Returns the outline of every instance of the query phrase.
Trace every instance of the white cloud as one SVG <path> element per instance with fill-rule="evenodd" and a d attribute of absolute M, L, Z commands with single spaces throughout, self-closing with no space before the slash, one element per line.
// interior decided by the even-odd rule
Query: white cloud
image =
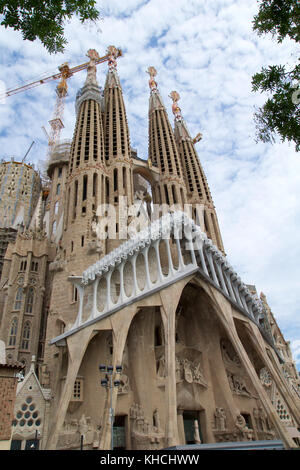
<path fill-rule="evenodd" d="M 25 82 L 46 72 L 56 72 L 58 65 L 67 60 L 72 66 L 86 61 L 86 53 L 89 48 L 95 48 L 104 56 L 107 45 L 114 44 L 124 50 L 124 56 L 117 62 L 126 105 L 132 144 L 143 158 L 147 157 L 148 133 L 148 76 L 145 72 L 149 65 L 154 65 L 158 71 L 157 82 L 171 120 L 171 102 L 168 96 L 171 90 L 176 90 L 181 94 L 180 107 L 192 135 L 203 132 L 203 140 L 196 146 L 209 182 L 220 222 L 228 258 L 236 268 L 244 281 L 255 285 L 265 293 L 286 338 L 291 340 L 300 367 L 299 341 L 300 331 L 299 247 L 300 219 L 300 159 L 293 145 L 278 143 L 272 146 L 254 142 L 253 108 L 262 104 L 265 97 L 251 92 L 251 76 L 263 66 L 295 60 L 295 50 L 288 40 L 279 45 L 269 37 L 259 38 L 252 30 L 252 19 L 257 10 L 257 0 L 217 0 L 213 2 L 172 0 L 128 0 L 98 1 L 104 19 L 96 25 L 84 26 L 75 18 L 66 27 L 68 43 L 65 55 L 50 56 L 39 42 L 31 43 L 23 41 L 20 34 L 10 30 L 0 29 L 1 61 L 0 79 L 9 87 L 20 81 Z M 55 99 L 55 82 L 6 99 L 5 105 L 0 105 L 1 132 L 0 137 L 2 155 L 22 158 L 33 139 L 37 142 L 30 153 L 30 161 L 40 161 L 48 148 L 41 128 L 52 116 Z M 65 109 L 63 138 L 72 137 L 75 122 L 74 109 L 75 94 L 85 80 L 85 72 L 80 72 L 69 79 L 69 95 Z M 98 81 L 104 85 L 107 64 L 98 65 Z"/>

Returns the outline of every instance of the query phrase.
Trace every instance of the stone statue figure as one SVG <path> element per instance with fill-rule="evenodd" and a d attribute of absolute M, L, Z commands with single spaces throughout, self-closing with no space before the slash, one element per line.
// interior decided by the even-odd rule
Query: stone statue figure
<path fill-rule="evenodd" d="M 235 424 L 238 429 L 242 431 L 247 431 L 246 421 L 245 420 L 243 416 L 242 415 L 238 415 L 236 419 L 236 420 Z"/>
<path fill-rule="evenodd" d="M 157 374 L 159 377 L 165 377 L 165 356 L 163 355 L 158 359 L 158 363 Z"/>
<path fill-rule="evenodd" d="M 157 408 L 154 410 L 153 417 L 153 422 L 154 426 L 158 431 L 160 428 L 160 421 L 158 409 Z"/>
<path fill-rule="evenodd" d="M 217 407 L 215 413 L 215 428 L 219 431 L 224 431 L 227 429 L 226 422 L 226 413 L 224 409 L 220 407 Z"/>

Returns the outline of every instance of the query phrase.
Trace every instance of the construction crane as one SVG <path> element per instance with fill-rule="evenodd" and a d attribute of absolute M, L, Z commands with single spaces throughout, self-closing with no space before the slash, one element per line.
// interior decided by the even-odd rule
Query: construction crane
<path fill-rule="evenodd" d="M 51 127 L 51 131 L 50 136 L 47 132 L 44 127 L 43 127 L 48 139 L 48 155 L 50 155 L 54 147 L 59 141 L 60 134 L 61 130 L 64 126 L 62 120 L 64 108 L 65 98 L 67 95 L 68 86 L 67 81 L 71 76 L 78 72 L 88 68 L 92 60 L 95 65 L 108 61 L 116 59 L 118 57 L 122 56 L 122 50 L 112 46 L 108 46 L 106 55 L 100 58 L 98 54 L 94 49 L 90 49 L 87 54 L 91 61 L 89 61 L 74 67 L 70 68 L 67 62 L 64 63 L 58 67 L 59 71 L 60 72 L 49 76 L 23 85 L 17 88 L 8 89 L 3 95 L 3 97 L 8 97 L 18 93 L 26 91 L 30 89 L 49 82 L 60 79 L 60 81 L 56 88 L 56 100 L 53 118 L 49 123 Z"/>

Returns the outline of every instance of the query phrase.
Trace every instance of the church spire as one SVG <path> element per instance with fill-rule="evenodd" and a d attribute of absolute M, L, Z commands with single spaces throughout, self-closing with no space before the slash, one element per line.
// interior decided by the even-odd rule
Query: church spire
<path fill-rule="evenodd" d="M 159 181 L 154 189 L 154 199 L 156 203 L 164 203 L 170 205 L 179 204 L 183 207 L 186 201 L 186 195 L 183 174 L 179 154 L 176 145 L 173 131 L 165 108 L 154 77 L 157 73 L 155 68 L 151 65 L 146 72 L 150 75 L 149 84 L 150 89 L 149 108 L 149 158 L 152 164 L 159 168 L 161 175 Z"/>
<path fill-rule="evenodd" d="M 117 58 L 121 55 L 121 51 L 113 46 L 108 46 L 108 53 L 110 53 L 110 58 L 108 62 L 108 71 L 104 90 L 105 108 L 105 159 L 111 164 L 116 160 L 122 159 L 129 163 L 131 159 L 130 139 L 126 113 L 122 90 L 117 71 Z"/>
<path fill-rule="evenodd" d="M 183 169 L 187 191 L 187 201 L 192 207 L 192 217 L 196 220 L 196 213 L 200 219 L 200 224 L 206 232 L 208 236 L 219 249 L 224 252 L 224 248 L 214 205 L 208 183 L 204 172 L 195 148 L 195 143 L 202 139 L 200 132 L 193 140 L 190 134 L 186 124 L 182 116 L 178 103 L 180 96 L 178 92 L 172 91 L 169 96 L 173 100 L 172 111 L 174 115 L 174 133 Z M 200 212 L 197 210 L 197 204 L 205 209 Z"/>
<path fill-rule="evenodd" d="M 64 233 L 62 245 L 70 253 L 76 252 L 76 258 L 73 263 L 74 272 L 76 272 L 76 267 L 87 255 L 92 254 L 94 259 L 98 259 L 98 252 L 88 249 L 89 244 L 93 242 L 94 236 L 91 227 L 91 223 L 99 205 L 104 202 L 104 176 L 107 172 L 104 155 L 104 137 L 102 119 L 103 96 L 96 77 L 96 61 L 100 58 L 96 50 L 90 49 L 87 54 L 90 60 L 87 70 L 87 75 L 84 85 L 78 92 L 76 98 L 76 106 L 77 118 L 70 152 L 69 171 L 69 176 L 66 183 L 66 210 L 64 216 Z"/>
<path fill-rule="evenodd" d="M 109 46 L 108 49 L 110 56 L 108 63 L 108 71 L 105 84 L 104 93 L 104 120 L 105 142 L 105 160 L 109 175 L 105 186 L 106 202 L 115 207 L 117 221 L 122 215 L 122 205 L 125 200 L 130 207 L 133 203 L 133 194 L 132 161 L 131 154 L 130 137 L 126 112 L 121 85 L 117 71 L 117 58 L 122 55 L 121 51 L 113 46 Z M 116 240 L 108 236 L 107 243 L 107 252 L 109 252 L 118 246 L 122 241 L 119 223 L 116 228 Z"/>
<path fill-rule="evenodd" d="M 77 117 L 70 155 L 70 163 L 69 170 L 71 175 L 77 168 L 85 167 L 87 163 L 104 162 L 104 140 L 101 109 L 103 99 L 101 91 L 96 78 L 96 68 L 95 61 L 100 57 L 95 49 L 90 49 L 86 55 L 91 59 L 87 71 L 87 76 L 83 87 L 78 92 L 76 98 L 76 105 L 75 105 Z"/>

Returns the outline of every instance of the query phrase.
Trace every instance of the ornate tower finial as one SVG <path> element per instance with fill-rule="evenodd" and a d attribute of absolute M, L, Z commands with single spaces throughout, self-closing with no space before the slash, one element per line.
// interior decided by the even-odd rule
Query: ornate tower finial
<path fill-rule="evenodd" d="M 154 78 L 157 74 L 157 73 L 156 69 L 152 66 L 149 66 L 147 71 L 145 72 L 148 73 L 150 75 L 149 84 L 149 85 L 151 92 L 156 92 L 157 90 L 157 83 L 154 79 Z"/>
<path fill-rule="evenodd" d="M 172 100 L 173 102 L 172 107 L 172 111 L 175 117 L 175 120 L 180 121 L 182 120 L 181 110 L 177 102 L 179 101 L 180 97 L 179 93 L 175 91 L 172 91 L 169 96 Z"/>
<path fill-rule="evenodd" d="M 122 53 L 121 49 L 117 49 L 116 47 L 111 45 L 107 49 L 107 54 L 111 54 L 110 55 L 108 62 L 109 71 L 112 71 L 117 69 L 117 63 L 116 59 L 122 55 Z"/>
<path fill-rule="evenodd" d="M 90 58 L 90 62 L 87 68 L 87 76 L 85 84 L 97 84 L 96 75 L 96 62 L 99 58 L 99 56 L 98 52 L 94 49 L 89 49 L 86 55 Z"/>

